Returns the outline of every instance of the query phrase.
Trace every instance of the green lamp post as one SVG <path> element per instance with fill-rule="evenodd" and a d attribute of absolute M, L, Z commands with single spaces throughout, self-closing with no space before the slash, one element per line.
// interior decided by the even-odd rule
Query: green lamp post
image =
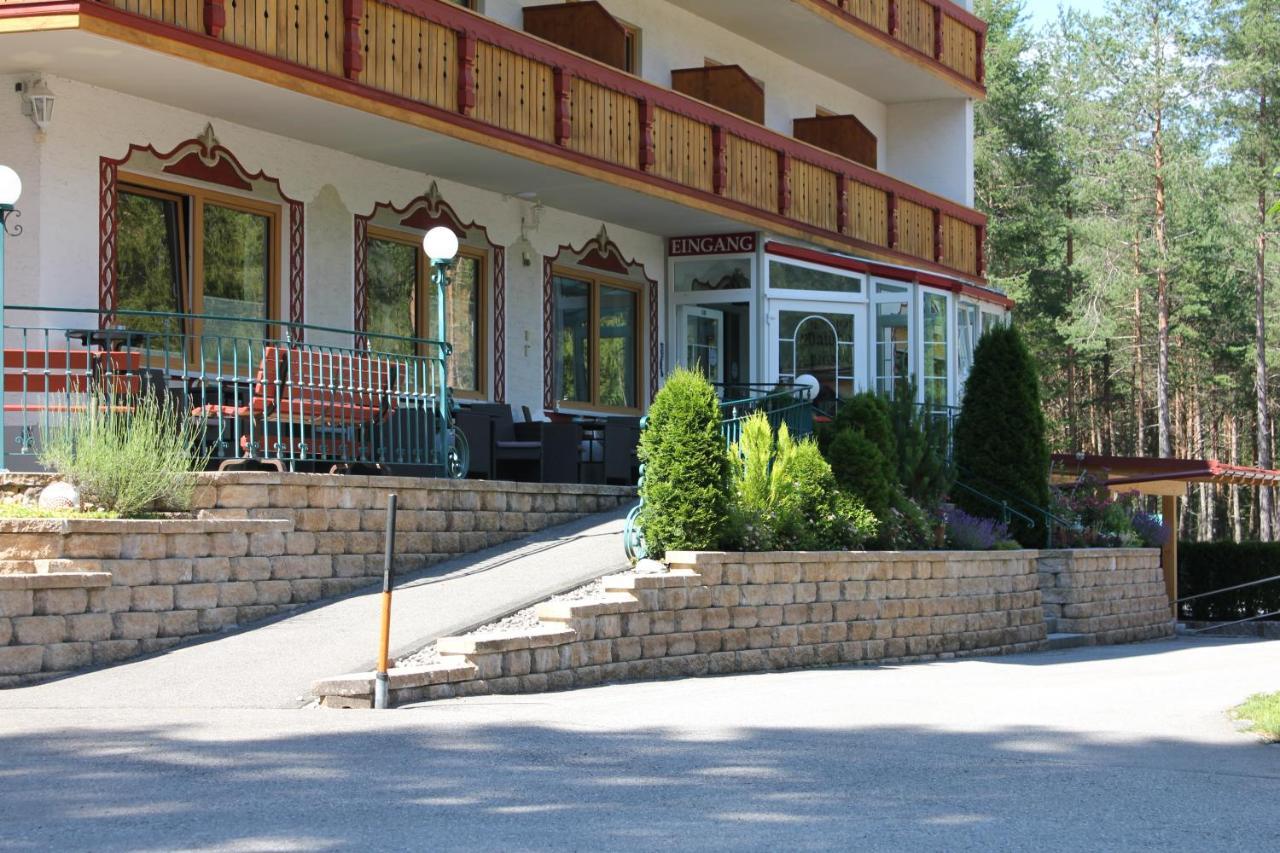
<path fill-rule="evenodd" d="M 446 292 L 458 251 L 459 243 L 457 236 L 450 228 L 437 226 L 430 229 L 423 238 L 423 248 L 431 263 L 431 279 L 436 289 L 437 337 L 439 344 L 439 384 L 437 428 L 437 446 L 441 451 L 447 476 L 449 464 L 448 426 L 451 416 L 448 392 L 447 360 L 449 353 L 446 323 Z"/>
<path fill-rule="evenodd" d="M 4 247 L 6 235 L 17 236 L 22 232 L 21 226 L 15 223 L 11 226 L 8 219 L 20 217 L 20 212 L 15 207 L 20 196 L 22 187 L 21 181 L 17 173 L 8 166 L 0 165 L 0 349 L 3 349 L 3 342 L 5 323 L 4 307 L 5 303 L 4 278 Z M 5 456 L 5 440 L 3 420 L 0 417 L 0 472 L 7 471 Z"/>

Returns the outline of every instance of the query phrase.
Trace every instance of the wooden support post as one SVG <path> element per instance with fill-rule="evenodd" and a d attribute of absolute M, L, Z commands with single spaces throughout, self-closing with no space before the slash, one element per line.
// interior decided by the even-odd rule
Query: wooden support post
<path fill-rule="evenodd" d="M 656 165 L 656 153 L 654 123 L 654 104 L 650 98 L 641 98 L 639 102 L 640 136 L 639 164 L 642 171 L 651 172 Z"/>
<path fill-rule="evenodd" d="M 727 135 L 725 130 L 722 126 L 716 125 L 712 127 L 713 167 L 713 191 L 718 195 L 723 195 L 727 191 L 728 177 L 727 152 Z"/>
<path fill-rule="evenodd" d="M 364 9 L 364 0 L 343 0 L 344 32 L 344 46 L 343 57 L 344 75 L 347 79 L 356 80 L 363 69 L 363 54 L 360 33 Z"/>
<path fill-rule="evenodd" d="M 850 229 L 848 202 L 848 193 L 849 177 L 842 172 L 837 174 L 836 183 L 836 213 L 837 231 L 842 234 L 848 234 Z"/>
<path fill-rule="evenodd" d="M 899 240 L 898 217 L 898 198 L 896 193 L 892 192 L 886 193 L 887 207 L 887 248 L 895 251 L 898 247 Z"/>
<path fill-rule="evenodd" d="M 457 109 L 463 116 L 471 116 L 474 112 L 476 101 L 476 79 L 475 75 L 476 59 L 476 39 L 474 33 L 463 31 L 458 34 L 458 63 L 459 67 L 458 80 Z"/>
<path fill-rule="evenodd" d="M 932 210 L 933 228 L 933 260 L 937 263 L 942 263 L 944 260 L 944 244 L 943 215 L 941 209 L 935 208 Z"/>
<path fill-rule="evenodd" d="M 569 144 L 572 133 L 572 108 L 571 97 L 573 76 L 572 72 L 562 67 L 556 67 L 553 73 L 553 80 L 555 92 L 555 136 L 557 144 L 564 146 Z"/>
<path fill-rule="evenodd" d="M 203 9 L 204 29 L 205 33 L 214 38 L 220 38 L 226 22 L 224 0 L 205 0 Z"/>
<path fill-rule="evenodd" d="M 790 214 L 792 200 L 791 195 L 791 157 L 786 151 L 779 151 L 777 158 L 778 174 L 777 178 L 778 192 L 778 213 L 785 216 Z"/>
<path fill-rule="evenodd" d="M 982 31 L 977 31 L 976 37 L 975 81 L 980 85 L 985 85 L 985 61 L 986 33 Z"/>
<path fill-rule="evenodd" d="M 933 58 L 940 61 L 943 54 L 943 17 L 941 5 L 933 5 L 934 36 L 933 51 Z"/>
<path fill-rule="evenodd" d="M 899 0 L 889 0 L 888 11 L 888 32 L 893 38 L 898 38 L 899 34 L 899 23 L 900 19 L 899 12 Z"/>
<path fill-rule="evenodd" d="M 1168 534 L 1168 538 L 1162 549 L 1161 558 L 1166 590 L 1173 618 L 1177 619 L 1177 607 L 1174 603 L 1178 596 L 1177 565 L 1178 557 L 1177 544 L 1178 540 L 1177 507 L 1177 496 L 1165 494 L 1161 496 L 1161 511 Z"/>
<path fill-rule="evenodd" d="M 985 277 L 987 268 L 986 247 L 986 224 L 975 226 L 976 252 L 976 275 L 979 277 Z"/>

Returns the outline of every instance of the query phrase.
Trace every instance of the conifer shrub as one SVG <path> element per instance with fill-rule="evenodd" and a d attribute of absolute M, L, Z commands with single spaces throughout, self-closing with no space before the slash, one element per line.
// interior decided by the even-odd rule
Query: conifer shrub
<path fill-rule="evenodd" d="M 949 439 L 947 423 L 943 419 L 928 417 L 917 403 L 917 386 L 913 376 L 887 404 L 897 452 L 897 475 L 904 494 L 919 505 L 934 510 L 950 490 L 955 478 L 954 468 L 948 460 L 947 447 Z"/>
<path fill-rule="evenodd" d="M 638 447 L 638 458 L 645 468 L 640 493 L 644 503 L 638 521 L 650 555 L 658 558 L 670 550 L 707 550 L 719 547 L 729 528 L 729 464 L 720 427 L 721 415 L 714 389 L 700 373 L 677 368 L 653 401 Z"/>
<path fill-rule="evenodd" d="M 877 532 L 877 518 L 858 498 L 839 490 L 834 473 L 813 439 L 793 440 L 785 423 L 779 427 L 776 438 L 765 414 L 757 412 L 745 420 L 740 439 L 729 451 L 732 476 L 734 546 L 745 550 L 843 550 L 859 548 Z"/>
<path fill-rule="evenodd" d="M 898 492 L 897 449 L 887 403 L 873 393 L 860 393 L 842 401 L 824 442 L 826 454 L 839 487 L 859 498 L 878 519 L 886 519 L 895 503 Z"/>
<path fill-rule="evenodd" d="M 1036 366 L 1017 328 L 1000 326 L 984 334 L 977 346 L 962 405 L 954 430 L 954 458 L 961 479 L 975 488 L 998 497 L 1012 496 L 1036 508 L 1049 506 L 1049 456 Z M 971 515 L 999 518 L 1000 508 L 963 490 L 953 496 L 957 505 Z M 1043 545 L 1044 525 L 1032 527 L 1016 516 L 1010 526 L 1010 534 L 1026 547 Z M 1027 508 L 1012 502 L 1019 511 Z"/>

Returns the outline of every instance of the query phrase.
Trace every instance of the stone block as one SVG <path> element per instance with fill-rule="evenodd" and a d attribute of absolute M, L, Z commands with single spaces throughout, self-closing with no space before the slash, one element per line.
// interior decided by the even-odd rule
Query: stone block
<path fill-rule="evenodd" d="M 693 654 L 696 650 L 696 642 L 693 633 L 674 633 L 667 636 L 667 648 L 666 655 L 670 657 Z"/>
<path fill-rule="evenodd" d="M 271 578 L 271 560 L 264 556 L 247 556 L 229 560 L 230 580 L 240 582 L 247 581 L 266 580 Z M 361 560 L 361 569 L 364 564 Z"/>
<path fill-rule="evenodd" d="M 218 557 L 234 557 L 245 556 L 248 552 L 248 536 L 242 532 L 227 532 L 209 534 L 208 555 Z"/>
<path fill-rule="evenodd" d="M 92 665 L 93 659 L 93 644 L 89 642 L 71 642 L 48 645 L 44 647 L 42 666 L 43 670 L 52 672 L 72 670 Z"/>
<path fill-rule="evenodd" d="M 757 608 L 758 619 L 757 624 L 760 626 L 774 626 L 782 624 L 783 618 L 783 610 L 781 606 L 775 605 L 768 605 Z"/>
<path fill-rule="evenodd" d="M 254 581 L 256 592 L 256 603 L 264 605 L 275 605 L 288 603 L 291 599 L 291 588 L 288 582 L 283 580 Z"/>
<path fill-rule="evenodd" d="M 93 665 L 100 665 L 118 662 L 136 656 L 140 651 L 140 642 L 135 639 L 116 639 L 92 643 Z"/>
<path fill-rule="evenodd" d="M 237 625 L 237 608 L 233 606 L 225 606 L 204 610 L 197 612 L 197 623 L 199 632 L 206 633 L 223 631 Z"/>
<path fill-rule="evenodd" d="M 666 655 L 667 647 L 667 639 L 665 635 L 652 635 L 641 638 L 642 648 L 642 657 L 647 659 L 660 658 Z"/>
<path fill-rule="evenodd" d="M 130 609 L 134 611 L 164 611 L 173 609 L 174 603 L 174 587 L 169 585 L 154 585 L 132 587 Z"/>
<path fill-rule="evenodd" d="M 263 485 L 220 485 L 217 494 L 217 508 L 253 508 L 270 506 L 271 493 L 270 488 Z"/>
<path fill-rule="evenodd" d="M 284 535 L 285 541 L 285 553 L 291 555 L 310 555 L 317 553 L 317 540 L 314 534 L 307 532 L 292 532 Z"/>
<path fill-rule="evenodd" d="M 72 558 L 118 559 L 121 555 L 121 535 L 114 534 L 74 533 L 64 537 L 60 557 Z"/>
<path fill-rule="evenodd" d="M 8 646 L 0 647 L 0 675 L 22 675 L 40 671 L 42 667 L 44 654 L 44 647 L 37 645 L 31 646 Z"/>
<path fill-rule="evenodd" d="M 642 656 L 642 640 L 638 637 L 621 637 L 614 640 L 612 645 L 613 651 L 613 656 L 616 661 L 628 661 L 637 659 Z"/>
<path fill-rule="evenodd" d="M 200 633 L 199 620 L 199 613 L 195 610 L 178 610 L 159 614 L 159 620 L 158 637 L 179 637 Z"/>
<path fill-rule="evenodd" d="M 0 617 L 0 646 L 8 645 L 13 635 L 13 629 L 12 620 L 7 617 Z"/>
<path fill-rule="evenodd" d="M 155 569 L 153 564 L 157 561 L 139 559 L 141 560 L 129 560 L 113 561 L 107 565 L 112 576 L 112 584 L 118 586 L 143 586 L 155 583 Z"/>
<path fill-rule="evenodd" d="M 149 654 L 167 650 L 175 647 L 182 641 L 182 637 L 157 637 L 155 638 L 139 640 L 139 652 L 142 654 Z"/>
<path fill-rule="evenodd" d="M 257 589 L 254 582 L 242 581 L 218 584 L 218 590 L 217 607 L 222 608 L 231 608 L 253 604 L 257 602 Z"/>
<path fill-rule="evenodd" d="M 155 534 L 129 534 L 120 536 L 120 559 L 141 559 L 146 560 L 163 558 L 166 553 L 166 544 L 163 537 Z"/>
<path fill-rule="evenodd" d="M 173 607 L 183 610 L 190 610 L 209 609 L 217 606 L 219 602 L 219 585 L 212 583 L 193 583 L 191 584 L 181 584 L 173 587 Z"/>
<path fill-rule="evenodd" d="M 675 613 L 675 619 L 676 621 L 675 630 L 679 632 L 693 632 L 700 631 L 703 626 L 703 610 L 680 610 Z"/>
<path fill-rule="evenodd" d="M 113 614 L 114 627 L 113 638 L 118 639 L 131 640 L 148 639 L 156 637 L 159 631 L 160 614 L 153 612 L 123 612 Z"/>
<path fill-rule="evenodd" d="M 195 560 L 184 558 L 176 558 L 172 559 L 160 559 L 149 561 L 155 577 L 146 583 L 161 585 L 168 585 L 191 582 L 193 578 Z"/>
<path fill-rule="evenodd" d="M 297 579 L 289 582 L 291 590 L 291 600 L 296 603 L 302 603 L 316 601 L 324 596 L 323 579 Z"/>
<path fill-rule="evenodd" d="M 730 607 L 731 624 L 733 628 L 740 628 L 747 629 L 756 627 L 759 623 L 759 616 L 757 607 L 745 606 Z"/>
<path fill-rule="evenodd" d="M 232 577 L 231 558 L 223 557 L 194 558 L 191 562 L 190 577 L 186 580 L 198 583 L 220 583 L 229 581 Z"/>
<path fill-rule="evenodd" d="M 33 598 L 33 611 L 35 615 L 56 615 L 84 613 L 88 606 L 89 590 L 81 588 L 65 588 L 63 589 L 43 589 L 35 590 Z"/>
<path fill-rule="evenodd" d="M 29 590 L 0 590 L 0 617 L 8 618 L 33 615 L 34 611 L 34 591 Z"/>
<path fill-rule="evenodd" d="M 65 617 L 61 615 L 45 615 L 17 617 L 12 619 L 13 635 L 14 642 L 19 645 L 46 645 L 63 642 L 66 637 L 66 624 Z"/>
<path fill-rule="evenodd" d="M 132 598 L 132 588 L 127 586 L 114 586 L 108 588 L 91 590 L 89 594 L 89 610 L 93 612 L 106 613 L 112 613 L 129 609 Z"/>
<path fill-rule="evenodd" d="M 167 541 L 166 552 L 169 558 L 186 558 L 205 557 L 210 555 L 210 536 L 206 534 L 186 533 L 182 534 L 169 534 L 165 537 Z"/>
<path fill-rule="evenodd" d="M 276 616 L 280 611 L 280 606 L 268 604 L 266 605 L 250 605 L 236 608 L 237 612 L 237 622 L 240 624 L 245 624 Z"/>

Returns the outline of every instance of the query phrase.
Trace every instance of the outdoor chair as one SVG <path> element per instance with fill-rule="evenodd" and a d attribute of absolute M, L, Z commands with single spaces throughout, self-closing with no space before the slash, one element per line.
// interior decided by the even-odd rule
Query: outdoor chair
<path fill-rule="evenodd" d="M 490 477 L 496 479 L 513 466 L 535 473 L 537 482 L 576 482 L 579 427 L 575 424 L 540 422 L 515 424 L 511 409 L 507 404 L 474 404 L 470 411 L 487 415 L 491 420 L 492 431 Z"/>
<path fill-rule="evenodd" d="M 615 417 L 606 419 L 604 427 L 604 457 L 605 479 L 608 483 L 631 485 L 637 483 L 639 465 L 637 450 L 640 434 L 640 419 L 631 417 Z"/>

